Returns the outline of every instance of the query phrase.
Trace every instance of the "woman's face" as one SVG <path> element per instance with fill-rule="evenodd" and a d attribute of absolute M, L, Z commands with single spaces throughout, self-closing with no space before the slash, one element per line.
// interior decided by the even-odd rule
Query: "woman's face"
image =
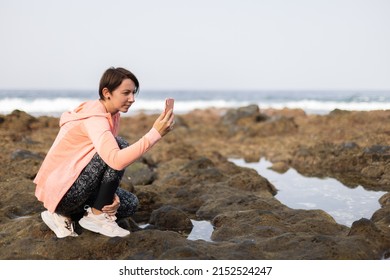
<path fill-rule="evenodd" d="M 130 79 L 124 79 L 118 88 L 111 92 L 112 93 L 108 96 L 110 97 L 107 101 L 107 97 L 106 96 L 106 100 L 108 107 L 108 111 L 113 114 L 117 113 L 119 111 L 123 113 L 126 113 L 134 102 L 135 102 L 135 86 L 134 82 Z"/>

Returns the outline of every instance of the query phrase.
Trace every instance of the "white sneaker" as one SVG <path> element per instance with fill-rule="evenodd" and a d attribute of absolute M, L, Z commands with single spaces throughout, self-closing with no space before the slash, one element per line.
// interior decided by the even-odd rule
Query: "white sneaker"
<path fill-rule="evenodd" d="M 78 236 L 74 229 L 72 221 L 68 218 L 58 214 L 49 212 L 50 211 L 45 211 L 41 213 L 41 215 L 42 219 L 49 228 L 55 233 L 58 238 L 63 238 L 69 236 L 75 237 Z"/>
<path fill-rule="evenodd" d="M 86 210 L 88 214 L 81 219 L 79 221 L 80 226 L 91 231 L 102 234 L 106 236 L 113 237 L 117 236 L 122 237 L 129 235 L 131 232 L 122 228 L 115 222 L 116 218 L 115 216 L 111 216 L 105 213 L 97 215 L 93 214 L 91 209 L 89 206 Z"/>

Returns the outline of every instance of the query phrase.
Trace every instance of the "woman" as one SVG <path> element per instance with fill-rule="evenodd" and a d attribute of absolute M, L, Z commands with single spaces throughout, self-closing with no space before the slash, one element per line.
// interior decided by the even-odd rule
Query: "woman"
<path fill-rule="evenodd" d="M 41 214 L 42 219 L 58 238 L 77 235 L 74 230 L 72 217 L 85 213 L 78 223 L 84 228 L 108 236 L 125 236 L 131 233 L 117 225 L 116 219 L 130 216 L 137 210 L 138 200 L 135 195 L 118 187 L 125 168 L 140 157 L 173 128 L 174 116 L 172 110 L 163 113 L 158 117 L 150 131 L 134 144 L 130 145 L 118 135 L 119 128 L 120 112 L 126 113 L 135 101 L 135 96 L 139 88 L 139 83 L 134 74 L 123 68 L 110 68 L 105 71 L 100 81 L 99 91 L 100 99 L 83 103 L 73 111 L 63 113 L 60 119 L 60 130 L 52 146 L 46 156 L 34 181 L 36 185 L 35 195 L 47 210 Z"/>

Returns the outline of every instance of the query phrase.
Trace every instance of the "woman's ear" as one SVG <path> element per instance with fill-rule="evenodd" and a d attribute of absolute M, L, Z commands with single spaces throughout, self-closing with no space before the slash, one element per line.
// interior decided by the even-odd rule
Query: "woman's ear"
<path fill-rule="evenodd" d="M 106 87 L 104 89 L 103 87 L 102 93 L 104 97 L 104 99 L 106 99 L 110 100 L 111 93 L 109 91 Z"/>

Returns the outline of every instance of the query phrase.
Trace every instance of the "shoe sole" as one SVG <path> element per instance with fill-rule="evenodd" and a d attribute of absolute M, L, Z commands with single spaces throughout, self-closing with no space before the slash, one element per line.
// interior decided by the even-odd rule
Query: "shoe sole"
<path fill-rule="evenodd" d="M 88 222 L 83 217 L 80 221 L 79 219 L 79 225 L 85 229 L 97 233 L 110 237 L 124 237 L 130 234 L 130 231 L 127 231 L 127 233 L 119 234 L 117 234 L 96 228 L 95 224 Z"/>
<path fill-rule="evenodd" d="M 55 233 L 58 238 L 64 238 L 71 235 L 71 233 L 69 234 L 64 234 L 58 231 L 58 227 L 54 224 L 47 211 L 45 211 L 41 213 L 41 217 L 45 224 Z"/>

